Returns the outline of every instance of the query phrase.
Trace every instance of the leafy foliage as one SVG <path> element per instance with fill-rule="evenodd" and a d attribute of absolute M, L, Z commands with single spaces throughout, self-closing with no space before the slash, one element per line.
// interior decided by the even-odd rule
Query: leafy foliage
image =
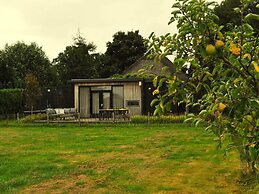
<path fill-rule="evenodd" d="M 67 46 L 64 52 L 60 53 L 56 59 L 54 59 L 54 63 L 58 73 L 61 83 L 62 84 L 66 84 L 67 80 L 71 79 L 75 79 L 84 78 L 86 79 L 99 77 L 98 76 L 97 68 L 98 64 L 98 60 L 96 60 L 98 56 L 98 54 L 94 53 L 96 46 L 92 43 L 87 43 L 85 39 L 79 35 L 77 35 L 77 36 L 74 40 L 74 44 L 71 46 Z"/>
<path fill-rule="evenodd" d="M 114 74 L 121 74 L 125 69 L 131 65 L 144 54 L 147 50 L 144 44 L 143 38 L 139 33 L 139 31 L 130 31 L 126 33 L 120 31 L 113 35 L 113 41 L 107 43 L 107 49 L 105 53 L 105 57 L 103 60 L 103 66 L 100 72 L 100 77 L 108 77 Z"/>
<path fill-rule="evenodd" d="M 115 74 L 112 76 L 111 77 L 112 79 L 121 78 L 137 78 L 150 79 L 152 80 L 155 76 L 152 74 L 144 74 L 134 73 L 130 73 L 125 75 L 119 74 Z"/>
<path fill-rule="evenodd" d="M 44 113 L 41 113 L 37 114 L 32 114 L 25 117 L 21 119 L 21 122 L 24 123 L 31 123 L 37 120 L 45 120 L 47 119 L 47 115 Z"/>
<path fill-rule="evenodd" d="M 224 25 L 224 29 L 223 30 L 227 31 L 231 29 L 236 25 L 240 25 L 242 21 L 241 22 L 242 18 L 239 12 L 238 11 L 239 9 L 242 5 L 240 0 L 226 0 L 221 2 L 221 4 L 215 8 L 215 12 L 219 18 L 219 22 L 218 20 L 219 25 Z M 244 9 L 244 14 L 252 13 L 257 14 L 259 14 L 259 9 L 256 8 L 256 5 L 259 4 L 259 0 L 254 0 L 252 1 L 248 1 L 248 3 Z M 255 30 L 258 31 L 255 33 L 259 33 L 259 21 L 255 19 L 253 19 L 250 23 Z"/>
<path fill-rule="evenodd" d="M 0 76 L 0 88 L 25 88 L 25 81 L 24 79 L 27 73 L 31 73 L 36 76 L 41 86 L 47 86 L 55 84 L 55 73 L 51 66 L 51 64 L 49 60 L 46 56 L 41 47 L 39 47 L 36 43 L 32 43 L 28 45 L 22 42 L 18 42 L 13 45 L 6 45 L 4 49 L 0 53 L 0 69 L 1 67 Z"/>
<path fill-rule="evenodd" d="M 142 123 L 163 124 L 179 123 L 183 123 L 186 118 L 186 116 L 184 115 L 168 115 L 154 116 L 136 115 L 131 117 L 131 123 Z"/>
<path fill-rule="evenodd" d="M 0 89 L 0 114 L 6 115 L 9 114 L 13 113 L 22 112 L 24 105 L 24 97 L 23 90 L 19 89 Z"/>
<path fill-rule="evenodd" d="M 239 152 L 242 166 L 242 174 L 246 176 L 254 175 L 258 172 L 259 154 L 259 102 L 258 98 L 259 92 L 259 38 L 254 29 L 250 24 L 251 19 L 258 19 L 259 16 L 253 15 L 245 14 L 245 9 L 251 1 L 241 1 L 241 6 L 236 9 L 241 19 L 241 23 L 229 31 L 223 31 L 224 26 L 218 26 L 219 17 L 215 14 L 214 9 L 217 4 L 212 2 L 209 3 L 203 0 L 178 0 L 173 6 L 172 18 L 169 23 L 177 22 L 178 34 L 168 35 L 157 37 L 151 34 L 149 46 L 152 51 L 151 57 L 160 59 L 168 55 L 175 55 L 174 63 L 177 72 L 186 69 L 189 77 L 187 81 L 177 79 L 174 72 L 169 76 L 154 79 L 154 83 L 157 87 L 155 94 L 159 97 L 152 103 L 156 104 L 156 113 L 161 114 L 167 110 L 171 103 L 178 100 L 183 100 L 190 106 L 197 106 L 200 110 L 198 115 L 190 118 L 197 124 L 205 120 L 209 125 L 206 129 L 211 131 L 217 136 L 220 146 L 223 139 L 229 138 L 232 141 L 228 148 L 236 148 Z M 159 91 L 163 84 L 167 84 L 168 90 L 163 93 Z M 195 101 L 195 96 L 203 90 L 201 97 L 198 101 Z"/>
<path fill-rule="evenodd" d="M 37 101 L 41 95 L 41 89 L 39 85 L 39 83 L 36 77 L 32 74 L 27 74 L 25 78 L 25 84 L 26 84 L 25 88 L 26 106 L 32 111 L 34 106 L 35 106 Z"/>

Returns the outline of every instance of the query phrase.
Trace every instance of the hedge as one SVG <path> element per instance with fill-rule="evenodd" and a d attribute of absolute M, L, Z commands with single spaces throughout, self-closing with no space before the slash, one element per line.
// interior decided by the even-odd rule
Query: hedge
<path fill-rule="evenodd" d="M 15 113 L 22 112 L 24 107 L 25 101 L 25 99 L 24 94 L 22 89 L 0 89 L 0 114 L 4 115 L 11 114 Z"/>

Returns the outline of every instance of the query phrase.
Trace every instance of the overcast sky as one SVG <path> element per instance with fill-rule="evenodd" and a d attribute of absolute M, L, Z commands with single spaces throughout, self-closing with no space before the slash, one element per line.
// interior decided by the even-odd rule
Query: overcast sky
<path fill-rule="evenodd" d="M 152 31 L 159 35 L 165 34 L 168 32 L 176 32 L 175 26 L 167 25 L 170 18 L 171 7 L 175 0 L 47 0 L 0 0 L 0 48 L 3 50 L 5 43 L 12 44 L 18 41 L 23 41 L 26 43 L 35 42 L 42 47 L 45 52 L 50 59 L 57 57 L 58 53 L 63 52 L 65 47 L 72 44 L 72 39 L 77 33 L 79 29 L 82 36 L 89 42 L 93 42 L 97 47 L 97 52 L 105 53 L 106 47 L 106 43 L 112 40 L 112 36 L 119 31 L 124 31 L 139 30 L 142 37 L 148 37 Z M 219 2 L 222 0 L 216 0 Z"/>

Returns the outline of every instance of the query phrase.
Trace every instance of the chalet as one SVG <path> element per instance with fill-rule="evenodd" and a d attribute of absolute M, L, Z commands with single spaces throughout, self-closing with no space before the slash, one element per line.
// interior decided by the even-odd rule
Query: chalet
<path fill-rule="evenodd" d="M 74 79 L 70 80 L 74 87 L 74 106 L 80 113 L 81 117 L 98 117 L 101 109 L 125 109 L 129 110 L 129 115 L 146 115 L 149 113 L 153 113 L 155 107 L 151 107 L 150 104 L 153 98 L 152 93 L 154 89 L 152 82 L 152 80 L 148 80 L 141 78 L 124 78 L 112 79 L 108 78 L 106 79 Z M 137 61 L 124 72 L 124 74 L 136 73 L 143 70 L 148 74 L 159 75 L 161 72 L 161 70 L 165 65 L 169 67 L 169 71 L 173 71 L 173 66 L 170 60 L 165 59 L 159 63 L 154 63 L 153 61 L 143 58 Z"/>

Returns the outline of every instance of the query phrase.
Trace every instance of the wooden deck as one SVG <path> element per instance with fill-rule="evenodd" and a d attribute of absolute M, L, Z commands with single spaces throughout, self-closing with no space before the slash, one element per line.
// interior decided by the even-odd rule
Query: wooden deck
<path fill-rule="evenodd" d="M 62 120 L 64 119 L 47 120 L 36 120 L 35 123 L 80 123 L 78 124 L 83 123 L 129 123 L 130 121 L 130 119 L 126 120 L 122 119 L 107 119 L 91 118 L 81 118 L 79 119 L 68 119 Z"/>

